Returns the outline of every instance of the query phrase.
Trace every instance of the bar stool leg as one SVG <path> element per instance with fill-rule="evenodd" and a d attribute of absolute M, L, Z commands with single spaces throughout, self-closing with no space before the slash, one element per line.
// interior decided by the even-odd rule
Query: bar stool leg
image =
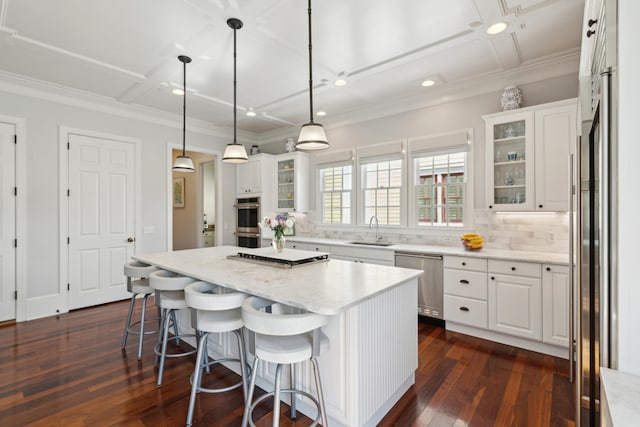
<path fill-rule="evenodd" d="M 291 399 L 291 419 L 294 420 L 297 418 L 296 404 L 295 393 L 290 393 Z M 295 389 L 295 368 L 294 364 L 290 364 L 290 387 L 292 390 Z"/>
<path fill-rule="evenodd" d="M 234 333 L 238 340 L 238 345 L 240 364 L 240 369 L 242 381 L 243 391 L 243 395 L 245 402 L 245 406 L 247 403 L 247 377 L 246 354 L 246 350 L 245 346 L 243 330 L 239 329 L 234 331 Z"/>
<path fill-rule="evenodd" d="M 203 358 L 207 342 L 208 333 L 203 333 L 198 342 L 198 348 L 194 372 L 192 380 L 192 386 L 188 410 L 186 425 L 191 427 L 193 416 L 196 396 L 201 384 L 203 368 Z"/>
<path fill-rule="evenodd" d="M 253 403 L 253 397 L 255 386 L 255 382 L 258 369 L 258 364 L 259 360 L 256 355 L 252 366 L 251 377 L 248 392 L 247 398 L 243 415 L 243 418 L 241 426 L 246 427 L 249 425 L 249 418 Z"/>
<path fill-rule="evenodd" d="M 176 318 L 175 310 L 171 309 L 169 311 L 173 327 L 176 345 L 180 345 L 180 341 L 178 329 L 178 324 Z"/>
<path fill-rule="evenodd" d="M 160 359 L 160 355 L 155 349 L 160 347 L 163 339 L 164 333 L 164 326 L 167 321 L 168 323 L 168 312 L 167 314 L 168 309 L 161 309 L 159 329 L 158 337 L 156 345 L 154 348 L 155 355 L 154 360 L 154 365 L 158 364 Z"/>
<path fill-rule="evenodd" d="M 316 358 L 312 356 L 311 361 L 314 370 L 314 374 L 316 385 L 318 401 L 320 406 L 321 416 L 322 423 L 324 427 L 327 427 L 327 422 L 325 406 L 324 398 L 321 383 L 319 368 L 318 362 Z"/>
<path fill-rule="evenodd" d="M 158 375 L 157 385 L 159 388 L 162 384 L 162 380 L 163 374 L 166 355 L 167 346 L 169 331 L 169 322 L 166 318 L 164 326 L 162 344 L 162 348 L 160 358 L 160 363 Z M 173 316 L 175 318 L 174 310 L 168 309 L 167 317 Z"/>
<path fill-rule="evenodd" d="M 126 320 L 123 334 L 122 347 L 126 347 L 127 340 L 128 336 L 128 330 L 130 326 L 131 321 L 134 308 L 135 304 L 136 295 L 134 292 L 132 295 L 131 302 L 129 307 L 128 316 Z"/>
<path fill-rule="evenodd" d="M 142 359 L 143 340 L 145 332 L 144 333 L 145 319 L 146 309 L 148 294 L 145 294 L 143 298 L 142 305 L 141 322 L 140 320 L 138 351 L 138 360 Z"/>
<path fill-rule="evenodd" d="M 275 386 L 274 395 L 273 412 L 273 416 L 272 427 L 279 427 L 280 411 L 280 394 L 281 382 L 282 364 L 277 364 L 275 375 Z"/>

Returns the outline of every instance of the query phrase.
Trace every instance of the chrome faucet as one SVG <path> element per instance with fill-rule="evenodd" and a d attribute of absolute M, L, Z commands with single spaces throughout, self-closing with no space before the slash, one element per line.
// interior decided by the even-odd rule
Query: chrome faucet
<path fill-rule="evenodd" d="M 372 224 L 375 219 L 376 231 L 376 242 L 380 241 L 382 238 L 383 237 L 379 235 L 379 224 L 378 219 L 375 215 L 370 218 L 369 227 L 370 228 L 372 228 Z"/>

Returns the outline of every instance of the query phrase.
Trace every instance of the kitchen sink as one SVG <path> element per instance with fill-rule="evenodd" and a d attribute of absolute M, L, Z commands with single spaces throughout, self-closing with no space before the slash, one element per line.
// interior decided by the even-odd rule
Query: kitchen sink
<path fill-rule="evenodd" d="M 347 243 L 359 245 L 378 246 L 386 247 L 387 246 L 391 246 L 395 244 L 396 243 L 377 241 L 379 242 L 373 241 L 351 241 Z"/>

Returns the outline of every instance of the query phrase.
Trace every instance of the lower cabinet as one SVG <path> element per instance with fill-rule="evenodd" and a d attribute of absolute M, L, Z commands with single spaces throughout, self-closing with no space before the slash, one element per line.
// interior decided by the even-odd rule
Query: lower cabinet
<path fill-rule="evenodd" d="M 356 248 L 348 246 L 331 246 L 331 258 L 356 262 L 365 263 L 394 266 L 395 262 L 395 255 L 393 250 L 382 249 L 378 248 Z"/>
<path fill-rule="evenodd" d="M 542 274 L 542 281 L 543 287 L 542 291 L 543 307 L 543 342 L 569 348 L 570 326 L 570 315 L 569 310 L 571 299 L 571 287 L 569 281 L 569 270 L 568 266 L 554 265 L 543 265 Z"/>
<path fill-rule="evenodd" d="M 444 256 L 444 316 L 448 329 L 565 358 L 565 352 L 569 345 L 569 317 L 570 289 L 567 266 L 471 257 L 451 256 Z"/>
<path fill-rule="evenodd" d="M 490 277 L 488 285 L 489 327 L 492 330 L 539 341 L 542 337 L 542 326 L 541 321 L 542 309 L 541 282 L 539 278 L 489 273 Z"/>

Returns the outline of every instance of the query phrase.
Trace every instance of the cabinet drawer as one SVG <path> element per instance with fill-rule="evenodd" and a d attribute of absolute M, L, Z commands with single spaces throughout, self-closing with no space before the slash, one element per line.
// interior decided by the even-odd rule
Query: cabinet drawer
<path fill-rule="evenodd" d="M 443 264 L 444 268 L 452 268 L 456 269 L 465 270 L 485 272 L 487 271 L 487 259 L 483 258 L 464 257 L 454 256 L 445 256 Z"/>
<path fill-rule="evenodd" d="M 301 243 L 301 242 L 285 240 L 285 247 L 293 249 L 306 250 L 312 250 L 308 247 L 311 246 L 307 243 Z"/>
<path fill-rule="evenodd" d="M 307 243 L 308 250 L 313 251 L 323 252 L 327 253 L 331 253 L 331 246 L 323 244 L 309 243 Z"/>
<path fill-rule="evenodd" d="M 516 261 L 493 260 L 489 260 L 488 266 L 490 273 L 506 274 L 513 275 L 533 277 L 542 277 L 542 272 L 541 265 L 537 263 L 520 262 Z"/>
<path fill-rule="evenodd" d="M 446 321 L 451 321 L 468 325 L 480 328 L 487 328 L 488 324 L 487 319 L 487 303 L 483 301 L 449 295 L 444 295 L 444 317 Z"/>
<path fill-rule="evenodd" d="M 487 277 L 486 273 L 473 271 L 468 271 L 444 268 L 444 293 L 458 296 L 483 300 L 487 300 Z"/>
<path fill-rule="evenodd" d="M 374 248 L 365 248 L 349 246 L 335 245 L 331 247 L 331 254 L 336 256 L 336 258 L 359 259 L 365 259 L 389 262 L 393 263 L 395 258 L 395 254 L 393 250 Z"/>

